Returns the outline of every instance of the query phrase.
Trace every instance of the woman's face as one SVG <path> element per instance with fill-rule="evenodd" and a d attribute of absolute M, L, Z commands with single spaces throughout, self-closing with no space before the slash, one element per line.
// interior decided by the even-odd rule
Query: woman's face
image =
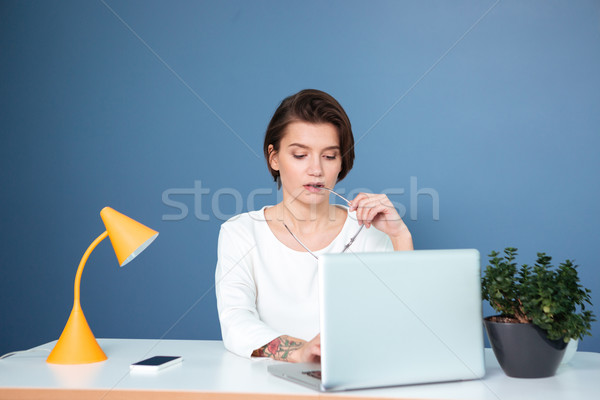
<path fill-rule="evenodd" d="M 314 188 L 309 185 L 315 185 L 333 188 L 341 169 L 341 159 L 339 139 L 337 128 L 329 123 L 314 124 L 300 121 L 289 123 L 281 140 L 278 153 L 272 152 L 270 158 L 271 167 L 280 172 L 281 181 L 283 194 L 304 203 L 316 204 L 324 201 L 328 202 L 329 195 L 327 191 Z"/>

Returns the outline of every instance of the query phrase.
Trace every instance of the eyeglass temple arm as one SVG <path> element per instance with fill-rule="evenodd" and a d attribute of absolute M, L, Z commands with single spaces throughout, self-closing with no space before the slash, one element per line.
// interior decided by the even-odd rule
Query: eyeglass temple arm
<path fill-rule="evenodd" d="M 361 225 L 358 231 L 350 240 L 345 246 L 342 252 L 345 252 L 353 243 L 358 235 L 364 227 L 364 223 L 363 225 Z"/>
<path fill-rule="evenodd" d="M 320 189 L 326 190 L 335 195 L 339 197 L 345 201 L 349 206 L 351 203 L 348 199 L 338 193 L 332 189 L 322 186 L 310 185 L 313 187 Z"/>

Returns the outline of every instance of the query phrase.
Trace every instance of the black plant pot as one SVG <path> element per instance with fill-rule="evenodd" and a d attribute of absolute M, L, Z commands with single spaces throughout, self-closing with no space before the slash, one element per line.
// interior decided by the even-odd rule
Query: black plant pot
<path fill-rule="evenodd" d="M 508 323 L 492 322 L 486 318 L 484 321 L 489 340 L 496 357 L 505 374 L 511 377 L 522 378 L 538 378 L 549 377 L 554 375 L 563 357 L 567 344 L 562 340 L 548 340 L 545 331 L 533 324 Z"/>

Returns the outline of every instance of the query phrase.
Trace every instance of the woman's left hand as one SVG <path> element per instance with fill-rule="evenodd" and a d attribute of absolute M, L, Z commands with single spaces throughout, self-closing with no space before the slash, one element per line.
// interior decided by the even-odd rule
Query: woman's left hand
<path fill-rule="evenodd" d="M 351 202 L 349 209 L 351 211 L 356 211 L 356 216 L 359 224 L 364 224 L 368 229 L 372 226 L 385 233 L 390 237 L 396 250 L 412 250 L 412 239 L 409 230 L 388 197 L 384 194 L 379 194 L 359 193 Z"/>

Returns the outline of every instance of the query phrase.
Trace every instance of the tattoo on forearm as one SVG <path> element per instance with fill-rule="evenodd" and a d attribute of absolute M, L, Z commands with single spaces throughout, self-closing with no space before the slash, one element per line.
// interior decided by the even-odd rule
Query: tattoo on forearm
<path fill-rule="evenodd" d="M 291 338 L 287 336 L 282 336 L 275 339 L 269 343 L 258 350 L 258 356 L 269 357 L 278 360 L 287 361 L 291 353 L 296 350 L 300 348 L 305 342 Z"/>

